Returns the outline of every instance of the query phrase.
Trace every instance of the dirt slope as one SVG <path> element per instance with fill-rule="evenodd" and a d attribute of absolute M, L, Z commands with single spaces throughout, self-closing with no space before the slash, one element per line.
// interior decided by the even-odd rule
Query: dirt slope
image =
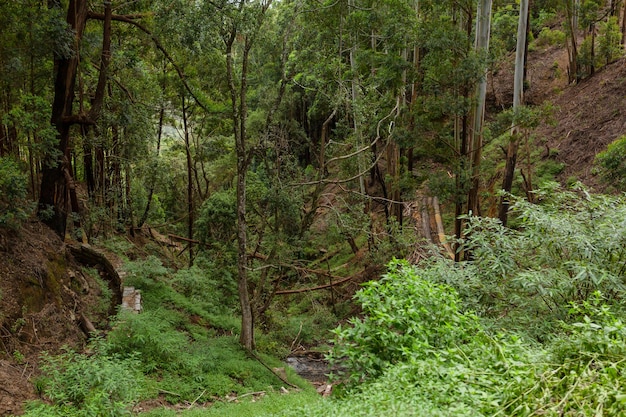
<path fill-rule="evenodd" d="M 603 186 L 593 171 L 593 162 L 596 154 L 606 149 L 607 145 L 626 133 L 626 59 L 622 59 L 603 68 L 592 77 L 572 86 L 565 88 L 561 94 L 551 100 L 558 108 L 555 117 L 557 122 L 555 126 L 543 126 L 537 130 L 536 134 L 547 138 L 550 148 L 558 151 L 557 161 L 564 163 L 565 167 L 559 178 L 564 181 L 571 177 L 576 177 L 597 191 L 601 191 Z"/>
<path fill-rule="evenodd" d="M 59 352 L 64 345 L 80 350 L 86 341 L 85 331 L 81 328 L 80 317 L 83 313 L 95 322 L 101 318 L 90 306 L 98 305 L 102 293 L 100 285 L 93 277 L 85 273 L 53 231 L 37 221 L 28 221 L 18 231 L 0 230 L 0 416 L 4 416 L 21 413 L 24 401 L 38 398 L 32 384 L 39 374 L 40 354 L 45 351 L 52 353 Z"/>
<path fill-rule="evenodd" d="M 626 134 L 626 57 L 599 70 L 594 75 L 577 84 L 567 85 L 567 52 L 565 48 L 553 46 L 536 47 L 529 54 L 527 75 L 529 87 L 525 94 L 526 102 L 531 105 L 539 105 L 548 99 L 556 109 L 554 116 L 555 125 L 541 125 L 533 134 L 538 138 L 546 140 L 551 153 L 556 155 L 556 161 L 565 165 L 558 179 L 564 183 L 573 178 L 577 178 L 595 191 L 602 191 L 604 186 L 593 172 L 593 162 L 596 154 L 606 149 L 607 145 L 622 135 Z M 490 110 L 494 112 L 511 106 L 513 90 L 513 56 L 508 61 L 500 65 L 490 81 Z"/>

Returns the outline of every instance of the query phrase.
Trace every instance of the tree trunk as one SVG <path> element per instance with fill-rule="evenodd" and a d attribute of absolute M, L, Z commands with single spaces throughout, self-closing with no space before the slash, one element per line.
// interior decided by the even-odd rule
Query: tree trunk
<path fill-rule="evenodd" d="M 233 128 L 236 148 L 237 168 L 237 185 L 236 189 L 237 209 L 238 271 L 238 289 L 242 318 L 242 325 L 240 337 L 240 343 L 245 349 L 250 351 L 254 349 L 254 331 L 252 310 L 248 291 L 247 268 L 247 229 L 246 206 L 246 176 L 248 164 L 245 125 L 246 114 L 245 95 L 247 88 L 246 78 L 248 51 L 247 39 L 243 59 L 241 74 L 241 84 L 238 90 L 235 84 L 233 45 L 238 33 L 234 28 L 226 42 L 227 75 L 231 97 Z"/>
<path fill-rule="evenodd" d="M 193 169 L 192 165 L 193 163 L 191 154 L 189 132 L 187 112 L 184 94 L 182 97 L 182 109 L 184 133 L 184 138 L 186 154 L 187 168 L 187 194 L 188 228 L 188 238 L 193 240 L 194 207 L 193 200 Z M 192 243 L 189 246 L 189 266 L 193 265 L 194 252 Z"/>
<path fill-rule="evenodd" d="M 156 172 L 152 172 L 152 180 L 148 194 L 146 206 L 143 214 L 137 226 L 137 227 L 141 228 L 148 218 L 153 197 L 155 188 L 156 176 Z M 165 109 L 163 103 L 160 108 L 159 117 L 159 121 L 157 139 L 156 157 L 157 161 L 160 155 L 160 151 L 162 134 L 164 121 L 164 117 Z M 156 171 L 158 167 L 154 166 L 154 171 Z"/>
<path fill-rule="evenodd" d="M 529 0 L 521 0 L 516 49 L 516 55 L 514 81 L 514 85 L 513 106 L 514 114 L 524 102 L 523 93 L 524 78 L 526 55 L 525 57 L 529 11 Z M 506 193 L 510 193 L 513 181 L 519 145 L 519 129 L 514 118 L 511 130 L 511 140 L 508 147 L 502 188 Z M 509 199 L 505 194 L 501 199 L 499 210 L 499 218 L 502 224 L 506 226 L 508 218 Z"/>
<path fill-rule="evenodd" d="M 471 171 L 471 182 L 468 197 L 468 211 L 475 215 L 480 215 L 480 209 L 478 196 L 480 187 L 480 168 L 482 155 L 483 139 L 483 126 L 487 85 L 487 66 L 486 66 L 476 90 L 476 106 L 474 112 L 473 129 L 470 149 L 471 153 L 470 158 L 472 168 Z M 475 48 L 477 52 L 482 53 L 485 57 L 489 48 L 492 0 L 481 0 L 478 7 L 476 25 L 476 35 Z"/>
<path fill-rule="evenodd" d="M 87 0 L 70 0 L 69 2 L 66 21 L 74 34 L 74 53 L 69 57 L 56 56 L 54 62 L 56 72 L 52 110 L 51 123 L 56 128 L 58 143 L 56 149 L 57 156 L 53 157 L 48 156 L 42 172 L 41 190 L 38 206 L 38 213 L 44 223 L 51 227 L 61 238 L 65 237 L 67 217 L 70 207 L 69 189 L 66 179 L 65 171 L 69 173 L 70 155 L 70 130 L 71 122 L 67 120 L 72 114 L 76 76 L 80 55 L 78 51 L 82 38 L 87 19 Z"/>
<path fill-rule="evenodd" d="M 579 0 L 568 0 L 566 6 L 566 23 L 568 31 L 569 42 L 567 44 L 568 48 L 569 62 L 568 81 L 570 82 L 579 81 L 578 66 L 578 48 L 577 43 L 578 9 Z"/>

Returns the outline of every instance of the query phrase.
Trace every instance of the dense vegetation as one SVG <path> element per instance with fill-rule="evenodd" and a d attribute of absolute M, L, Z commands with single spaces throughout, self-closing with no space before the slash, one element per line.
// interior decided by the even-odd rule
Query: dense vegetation
<path fill-rule="evenodd" d="M 562 168 L 531 130 L 551 121 L 552 105 L 526 106 L 523 97 L 531 82 L 524 70 L 529 49 L 568 48 L 568 68 L 554 67 L 554 77 L 577 84 L 623 56 L 626 2 L 593 0 L 520 1 L 291 0 L 287 1 L 157 0 L 123 1 L 67 0 L 25 0 L 0 3 L 0 102 L 0 229 L 15 232 L 34 214 L 66 241 L 89 243 L 123 258 L 124 284 L 141 290 L 145 306 L 141 315 L 121 311 L 98 325 L 86 352 L 69 349 L 61 356 L 45 355 L 36 388 L 47 400 L 29 404 L 26 416 L 115 416 L 128 414 L 139 401 L 158 397 L 172 404 L 217 404 L 264 395 L 266 408 L 241 409 L 240 415 L 619 415 L 626 412 L 623 323 L 626 204 L 622 198 L 593 195 L 572 178 L 566 191 L 552 181 Z M 280 388 L 288 384 L 274 369 L 299 345 L 327 350 L 332 345 L 330 359 L 343 367 L 336 399 L 321 402 L 308 387 L 292 398 L 281 397 Z M 616 190 L 623 190 L 625 137 L 619 138 L 597 157 L 596 171 Z M 514 100 L 487 109 L 487 80 L 509 65 L 516 50 Z M 229 415 L 231 408 L 216 405 L 210 410 L 189 410 L 189 415 Z M 174 410 L 154 409 L 148 416 L 175 416 Z M 112 299 L 103 285 L 103 307 Z M 288 379 L 306 385 L 288 370 Z"/>

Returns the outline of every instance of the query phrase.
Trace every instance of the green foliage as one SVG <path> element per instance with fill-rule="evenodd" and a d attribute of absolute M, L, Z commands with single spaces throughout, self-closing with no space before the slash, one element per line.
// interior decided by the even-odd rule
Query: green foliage
<path fill-rule="evenodd" d="M 351 371 L 354 363 L 351 350 L 369 356 L 369 347 L 381 340 L 382 334 L 391 345 L 398 342 L 406 347 L 408 338 L 417 339 L 420 343 L 409 345 L 393 364 L 388 363 L 376 376 L 353 388 L 341 397 L 272 415 L 291 416 L 330 416 L 339 417 L 392 415 L 397 416 L 462 416 L 597 415 L 599 409 L 603 415 L 622 415 L 626 410 L 626 403 L 622 388 L 626 380 L 626 365 L 623 359 L 626 347 L 626 327 L 621 319 L 623 310 L 605 304 L 610 299 L 597 293 L 589 294 L 589 299 L 570 304 L 560 325 L 562 331 L 553 333 L 548 342 L 539 345 L 519 335 L 500 333 L 492 336 L 484 326 L 489 321 L 480 321 L 476 316 L 459 313 L 457 295 L 450 287 L 427 283 L 431 280 L 443 281 L 456 268 L 436 262 L 408 270 L 406 265 L 391 293 L 376 294 L 383 301 L 360 296 L 365 317 L 358 322 L 358 338 L 353 337 L 354 331 L 338 329 L 338 333 L 353 338 L 339 341 L 350 345 L 343 349 L 345 363 Z M 445 315 L 434 312 L 414 317 L 421 332 L 409 333 L 410 328 L 403 329 L 394 321 L 384 320 L 374 321 L 373 318 L 397 315 L 400 320 L 407 312 L 402 306 L 418 304 L 425 299 L 427 305 L 433 296 L 432 305 L 449 313 Z M 430 344 L 427 350 L 422 348 L 424 339 L 437 332 L 433 327 L 443 327 L 446 334 L 454 336 L 447 342 Z M 401 285 L 413 286 L 418 276 L 423 287 L 436 288 L 436 292 L 425 296 L 402 290 Z M 463 317 L 465 322 L 460 322 L 457 329 L 450 331 L 447 326 L 450 317 Z M 511 248 L 504 246 L 503 261 L 509 257 Z M 506 237 L 494 235 L 494 242 L 504 243 Z M 385 300 L 395 296 L 392 310 Z M 377 350 L 385 356 L 388 349 L 379 346 Z M 357 339 L 364 347 L 349 344 Z M 545 320 L 545 316 L 537 315 L 535 321 Z M 545 247 L 535 246 L 536 252 L 542 252 Z"/>
<path fill-rule="evenodd" d="M 12 228 L 18 228 L 22 222 L 28 218 L 31 207 L 31 205 L 25 200 L 28 192 L 28 181 L 26 176 L 17 162 L 11 158 L 7 157 L 0 157 L 0 226 Z"/>
<path fill-rule="evenodd" d="M 626 257 L 622 249 L 626 235 L 626 224 L 622 221 L 626 208 L 626 203 L 622 197 L 591 196 L 582 188 L 564 191 L 553 185 L 535 193 L 535 197 L 542 204 L 533 204 L 521 199 L 516 200 L 512 210 L 516 216 L 516 230 L 504 228 L 494 219 L 470 218 L 463 248 L 471 254 L 471 260 L 464 265 L 455 267 L 455 273 L 449 275 L 443 280 L 457 287 L 471 307 L 508 328 L 522 329 L 539 338 L 545 337 L 558 320 L 566 319 L 568 302 L 579 302 L 586 299 L 595 291 L 600 291 L 613 301 L 624 297 L 623 266 Z M 540 322 L 533 317 L 543 317 Z"/>
<path fill-rule="evenodd" d="M 502 48 L 504 53 L 515 50 L 517 39 L 517 29 L 519 17 L 519 7 L 514 8 L 514 5 L 508 5 L 503 8 L 496 10 L 493 14 L 491 25 L 492 32 L 491 47 Z"/>
<path fill-rule="evenodd" d="M 611 16 L 607 21 L 599 22 L 598 45 L 598 57 L 602 65 L 607 65 L 613 62 L 619 58 L 624 54 L 624 48 L 621 42 L 621 31 L 618 22 L 618 18 L 615 16 Z"/>
<path fill-rule="evenodd" d="M 611 185 L 621 191 L 626 191 L 626 135 L 620 137 L 610 144 L 608 146 L 606 150 L 599 153 L 596 157 L 595 162 L 599 169 L 601 177 L 606 183 Z"/>
<path fill-rule="evenodd" d="M 228 417 L 236 416 L 241 417 L 256 417 L 272 415 L 282 416 L 288 410 L 293 410 L 308 404 L 314 404 L 323 401 L 320 395 L 311 389 L 306 389 L 300 392 L 290 392 L 288 395 L 267 389 L 261 394 L 246 397 L 230 402 L 216 402 L 209 407 L 205 408 L 197 408 L 180 412 L 169 409 L 157 409 L 142 414 L 142 417 Z"/>
<path fill-rule="evenodd" d="M 237 222 L 236 211 L 236 203 L 235 190 L 231 188 L 227 190 L 215 192 L 208 198 L 204 202 L 200 211 L 196 225 L 197 232 L 202 241 L 213 244 L 217 242 L 230 242 L 235 235 Z"/>
<path fill-rule="evenodd" d="M 145 384 L 143 376 L 137 371 L 138 363 L 136 355 L 120 356 L 109 352 L 107 344 L 99 339 L 92 345 L 93 355 L 80 354 L 69 350 L 57 356 L 43 355 L 44 363 L 42 367 L 45 377 L 43 381 L 44 394 L 52 402 L 49 404 L 38 401 L 28 404 L 25 416 L 29 417 L 52 416 L 91 417 L 108 416 L 113 417 L 131 415 L 129 408 L 139 397 Z"/>
<path fill-rule="evenodd" d="M 477 318 L 471 314 L 459 312 L 458 298 L 452 289 L 442 284 L 437 284 L 424 279 L 417 270 L 411 267 L 405 261 L 392 261 L 389 266 L 389 272 L 378 281 L 370 282 L 354 296 L 361 305 L 364 317 L 360 319 L 350 319 L 350 326 L 337 328 L 334 332 L 336 336 L 332 357 L 334 361 L 339 361 L 347 367 L 350 380 L 356 382 L 365 377 L 374 377 L 380 375 L 389 365 L 405 361 L 412 356 L 425 357 L 438 350 L 465 343 L 478 329 Z"/>
<path fill-rule="evenodd" d="M 543 27 L 537 37 L 536 44 L 541 45 L 553 46 L 554 45 L 561 46 L 565 45 L 566 37 L 565 33 L 563 31 L 556 29 L 552 29 L 548 27 Z"/>
<path fill-rule="evenodd" d="M 181 348 L 188 344 L 188 338 L 182 333 L 177 332 L 174 327 L 179 317 L 167 311 L 148 311 L 141 314 L 134 314 L 127 312 L 120 312 L 113 326 L 113 330 L 109 333 L 108 340 L 111 346 L 110 350 L 117 354 L 139 353 L 143 372 L 151 372 L 177 362 Z"/>

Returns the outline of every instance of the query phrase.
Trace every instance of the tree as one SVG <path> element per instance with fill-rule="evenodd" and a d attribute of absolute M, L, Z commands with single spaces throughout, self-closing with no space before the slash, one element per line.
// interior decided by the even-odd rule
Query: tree
<path fill-rule="evenodd" d="M 529 11 L 529 0 L 521 0 L 518 26 L 516 52 L 514 80 L 513 107 L 513 112 L 519 111 L 524 102 L 523 98 L 524 88 L 525 57 Z M 511 138 L 507 150 L 506 163 L 502 187 L 505 193 L 510 193 L 512 186 L 516 163 L 519 144 L 519 137 L 520 131 L 515 117 L 511 129 Z M 508 196 L 502 196 L 499 208 L 499 220 L 506 226 L 507 222 L 509 203 Z"/>
<path fill-rule="evenodd" d="M 239 341 L 246 350 L 253 350 L 255 346 L 254 339 L 254 320 L 248 287 L 248 237 L 246 207 L 246 195 L 247 173 L 251 158 L 251 154 L 248 148 L 248 139 L 246 127 L 248 115 L 247 97 L 248 87 L 248 68 L 251 49 L 263 24 L 265 15 L 272 1 L 267 0 L 259 4 L 253 3 L 246 0 L 239 0 L 236 4 L 226 4 L 222 12 L 225 26 L 221 33 L 225 49 L 228 86 L 230 94 L 231 106 L 231 114 L 235 144 L 237 164 L 237 231 L 238 253 L 238 289 L 242 318 L 242 327 Z M 241 55 L 238 68 L 235 67 L 236 46 L 241 47 L 239 51 Z"/>
<path fill-rule="evenodd" d="M 78 67 L 80 60 L 79 48 L 88 17 L 87 0 L 69 0 L 67 12 L 67 24 L 74 34 L 73 51 L 67 56 L 56 54 L 55 59 L 55 89 L 51 120 L 57 131 L 58 144 L 55 151 L 50 153 L 43 170 L 39 203 L 39 216 L 59 235 L 64 239 L 68 212 L 72 209 L 78 212 L 78 204 L 71 172 L 70 159 L 70 128 L 77 118 L 73 113 L 74 92 Z M 111 6 L 110 2 L 106 2 L 105 6 L 109 17 L 108 21 L 110 26 Z M 97 89 L 100 95 L 95 98 L 101 103 L 104 87 Z M 103 75 L 102 80 L 106 78 L 105 68 L 102 68 Z M 60 7 L 60 3 L 55 2 L 55 7 Z"/>
<path fill-rule="evenodd" d="M 476 103 L 474 111 L 473 129 L 470 142 L 471 156 L 471 185 L 468 196 L 468 211 L 476 215 L 480 215 L 479 197 L 480 179 L 480 168 L 482 155 L 483 141 L 483 126 L 485 107 L 487 84 L 487 68 L 486 64 L 481 77 L 476 88 Z M 491 20 L 492 0 L 480 0 L 478 6 L 476 25 L 476 33 L 475 48 L 478 54 L 486 57 L 489 47 Z"/>

